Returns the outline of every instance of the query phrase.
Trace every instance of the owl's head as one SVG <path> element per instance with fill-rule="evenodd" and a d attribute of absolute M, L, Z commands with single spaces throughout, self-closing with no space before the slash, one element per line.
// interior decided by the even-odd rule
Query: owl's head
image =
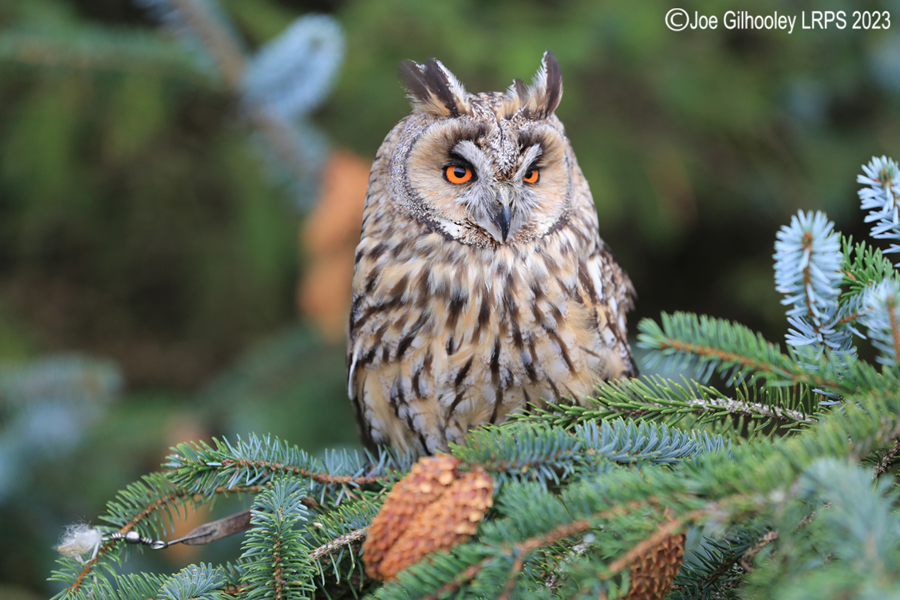
<path fill-rule="evenodd" d="M 540 237 L 552 230 L 567 217 L 572 196 L 574 157 L 561 123 L 553 114 L 562 96 L 562 77 L 554 53 L 547 51 L 530 87 L 517 78 L 506 92 L 469 94 L 455 76 L 436 59 L 423 65 L 406 60 L 400 66 L 401 77 L 414 107 L 414 112 L 401 123 L 402 130 L 391 155 L 391 175 L 394 197 L 401 197 L 412 214 L 426 226 L 460 242 L 482 246 L 522 243 Z"/>

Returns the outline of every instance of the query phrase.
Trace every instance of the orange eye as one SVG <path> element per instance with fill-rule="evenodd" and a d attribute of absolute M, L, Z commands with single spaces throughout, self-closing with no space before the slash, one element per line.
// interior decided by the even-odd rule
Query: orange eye
<path fill-rule="evenodd" d="M 449 182 L 455 184 L 461 184 L 470 181 L 473 177 L 473 172 L 471 168 L 459 165 L 450 165 L 444 168 L 444 178 Z"/>
<path fill-rule="evenodd" d="M 522 180 L 526 183 L 533 184 L 538 182 L 540 178 L 540 170 L 536 168 L 533 168 L 528 170 Z"/>

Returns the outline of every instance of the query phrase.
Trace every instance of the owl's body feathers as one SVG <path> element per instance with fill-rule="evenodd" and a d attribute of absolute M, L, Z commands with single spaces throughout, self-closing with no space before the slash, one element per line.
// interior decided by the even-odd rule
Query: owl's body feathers
<path fill-rule="evenodd" d="M 389 133 L 375 159 L 371 173 L 354 273 L 348 349 L 348 392 L 355 406 L 364 443 L 432 453 L 461 438 L 473 426 L 497 422 L 526 405 L 584 398 L 599 381 L 636 374 L 625 332 L 625 312 L 632 307 L 632 285 L 599 236 L 597 217 L 591 195 L 559 120 L 553 114 L 563 89 L 555 58 L 548 52 L 531 87 L 516 81 L 506 93 L 467 94 L 457 79 L 438 62 L 402 64 L 400 72 L 416 108 Z"/>

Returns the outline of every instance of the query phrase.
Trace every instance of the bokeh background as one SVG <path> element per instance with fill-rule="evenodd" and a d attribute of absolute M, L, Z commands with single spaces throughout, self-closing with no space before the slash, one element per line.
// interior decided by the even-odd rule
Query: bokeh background
<path fill-rule="evenodd" d="M 155 469 L 175 442 L 256 433 L 279 436 L 312 452 L 357 442 L 344 381 L 343 329 L 349 298 L 349 279 L 369 164 L 387 131 L 410 110 L 395 74 L 399 60 L 439 58 L 473 91 L 504 90 L 514 76 L 530 81 L 546 48 L 555 50 L 565 78 L 565 95 L 558 110 L 595 196 L 602 234 L 633 279 L 640 297 L 631 324 L 664 311 L 689 310 L 739 320 L 778 342 L 786 329 L 770 266 L 775 232 L 798 208 L 825 210 L 843 232 L 864 235 L 854 179 L 872 155 L 900 156 L 900 3 L 660 1 L 508 0 L 428 3 L 408 0 L 0 0 L 0 597 L 19 600 L 48 597 L 55 544 L 66 523 L 96 520 L 119 488 Z M 775 31 L 669 31 L 664 14 L 675 6 L 720 17 L 729 9 L 796 15 L 817 10 L 845 10 L 846 29 Z M 852 9 L 889 11 L 893 27 L 883 31 L 852 30 Z M 140 560 L 136 567 L 172 570 L 204 556 L 170 551 Z"/>

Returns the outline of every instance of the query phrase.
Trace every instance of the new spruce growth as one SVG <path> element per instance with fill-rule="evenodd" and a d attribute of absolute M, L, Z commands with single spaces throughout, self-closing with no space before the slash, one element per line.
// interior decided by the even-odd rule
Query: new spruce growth
<path fill-rule="evenodd" d="M 900 196 L 900 171 L 895 161 L 882 156 L 881 158 L 873 158 L 869 164 L 863 167 L 864 174 L 858 176 L 857 182 L 868 186 L 859 191 L 862 209 L 870 211 L 865 218 L 866 223 L 874 222 L 871 231 L 872 237 L 876 239 L 900 240 L 900 211 L 898 205 L 898 196 Z M 900 246 L 893 244 L 884 252 L 891 253 L 900 251 Z"/>
<path fill-rule="evenodd" d="M 461 474 L 476 469 L 492 479 L 493 498 L 471 537 L 426 556 L 386 583 L 370 578 L 362 561 L 369 526 L 391 489 L 411 471 L 412 459 L 383 452 L 371 456 L 341 449 L 318 459 L 284 442 L 262 437 L 179 445 L 161 471 L 125 488 L 110 504 L 102 528 L 74 527 L 61 546 L 65 553 L 53 578 L 63 586 L 55 598 L 313 598 L 656 598 L 664 569 L 677 568 L 684 532 L 688 541 L 683 563 L 668 598 L 890 597 L 900 593 L 900 536 L 893 462 L 900 449 L 900 285 L 896 270 L 875 246 L 842 238 L 824 214 L 801 212 L 776 235 L 774 281 L 787 309 L 786 349 L 733 322 L 680 312 L 640 323 L 639 345 L 649 349 L 650 359 L 680 369 L 692 363 L 703 377 L 716 373 L 726 384 L 720 389 L 700 381 L 653 376 L 604 384 L 586 404 L 551 406 L 475 432 L 450 452 Z M 245 496 L 253 511 L 240 554 L 231 565 L 191 565 L 173 575 L 119 573 L 130 554 L 128 540 L 165 538 L 182 512 L 225 494 Z M 882 157 L 865 166 L 860 197 L 875 239 L 898 239 L 898 165 Z M 415 489 L 398 495 L 415 507 Z M 859 358 L 875 351 L 878 366 Z"/>

